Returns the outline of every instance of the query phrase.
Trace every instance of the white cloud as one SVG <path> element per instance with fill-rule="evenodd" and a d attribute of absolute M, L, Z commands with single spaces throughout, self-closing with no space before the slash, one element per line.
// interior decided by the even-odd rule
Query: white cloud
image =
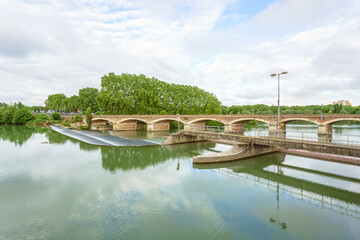
<path fill-rule="evenodd" d="M 225 105 L 258 103 L 276 104 L 277 90 L 276 80 L 269 77 L 270 73 L 281 71 L 290 72 L 281 79 L 282 102 L 288 104 L 328 104 L 334 100 L 347 98 L 355 105 L 360 105 L 358 94 L 360 72 L 359 67 L 360 41 L 360 4 L 355 1 L 320 1 L 280 0 L 268 5 L 266 9 L 251 17 L 242 18 L 242 12 L 226 11 L 236 3 L 230 0 L 206 1 L 104 1 L 96 0 L 80 2 L 66 1 L 15 1 L 0 2 L 0 81 L 3 86 L 0 90 L 0 102 L 22 101 L 27 104 L 42 104 L 49 94 L 62 92 L 69 96 L 77 93 L 78 89 L 90 86 L 100 88 L 100 77 L 110 72 L 120 73 L 125 72 L 153 76 L 168 82 L 196 85 L 216 94 Z M 225 19 L 233 21 L 233 25 L 223 28 L 219 27 Z"/>

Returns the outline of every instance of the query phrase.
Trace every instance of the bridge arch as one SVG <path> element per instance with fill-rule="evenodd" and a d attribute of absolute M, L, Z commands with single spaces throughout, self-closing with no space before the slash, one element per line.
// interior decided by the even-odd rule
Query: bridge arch
<path fill-rule="evenodd" d="M 143 130 L 147 131 L 148 125 L 149 123 L 144 119 L 143 119 L 135 117 L 133 118 L 125 118 L 118 121 L 117 122 L 115 127 L 114 125 L 114 130 L 123 131 Z"/>
<path fill-rule="evenodd" d="M 101 118 L 97 117 L 95 118 L 94 119 L 93 117 L 92 122 L 97 121 L 106 121 L 113 124 L 116 123 L 116 122 L 110 119 L 105 118 Z M 86 122 L 86 118 L 85 119 L 84 117 L 83 122 Z"/>
<path fill-rule="evenodd" d="M 325 125 L 327 125 L 342 121 L 355 121 L 360 122 L 360 117 L 358 118 L 343 118 L 335 119 L 324 122 Z"/>
<path fill-rule="evenodd" d="M 153 123 L 168 122 L 178 121 L 177 118 L 162 118 L 155 120 L 149 123 L 155 124 Z M 185 124 L 185 122 L 180 119 L 179 122 L 183 124 Z"/>
<path fill-rule="evenodd" d="M 311 119 L 303 118 L 286 118 L 280 121 L 280 123 L 282 123 L 286 124 L 293 121 L 301 121 L 308 122 L 318 125 L 320 124 L 316 121 Z"/>
<path fill-rule="evenodd" d="M 226 122 L 218 119 L 216 118 L 199 118 L 188 122 L 188 124 L 206 123 L 206 122 L 210 121 L 214 121 L 219 122 L 223 124 L 226 124 Z"/>
<path fill-rule="evenodd" d="M 210 118 L 198 118 L 188 122 L 184 125 L 184 130 L 198 130 L 202 131 L 206 129 L 206 123 L 210 121 L 214 121 L 220 123 L 221 125 L 225 125 L 226 123 L 225 121 L 212 117 L 208 117 Z"/>
<path fill-rule="evenodd" d="M 270 121 L 268 120 L 263 119 L 259 118 L 240 118 L 242 119 L 237 119 L 233 120 L 230 122 L 228 123 L 231 124 L 240 124 L 245 123 L 251 121 L 258 121 L 266 124 L 270 124 Z"/>
<path fill-rule="evenodd" d="M 127 118 L 117 121 L 117 124 L 125 123 L 130 122 L 136 122 L 134 121 L 138 122 L 141 122 L 147 124 L 149 123 L 146 121 L 146 120 L 138 118 Z"/>
<path fill-rule="evenodd" d="M 113 130 L 113 126 L 115 123 L 109 119 L 105 118 L 94 118 L 93 120 L 92 118 L 91 130 L 103 130 L 101 131 L 108 130 Z M 84 120 L 86 123 L 86 118 Z"/>

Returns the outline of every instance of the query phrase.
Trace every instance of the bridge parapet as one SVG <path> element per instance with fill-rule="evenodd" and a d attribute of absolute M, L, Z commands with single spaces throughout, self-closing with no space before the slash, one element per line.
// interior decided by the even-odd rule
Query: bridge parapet
<path fill-rule="evenodd" d="M 107 121 L 113 125 L 115 130 L 133 130 L 137 129 L 134 125 L 140 122 L 148 125 L 147 130 L 150 131 L 154 131 L 169 130 L 168 124 L 172 121 L 178 121 L 184 125 L 185 129 L 194 130 L 204 130 L 206 121 L 217 121 L 223 124 L 227 132 L 243 132 L 243 124 L 250 121 L 259 121 L 269 125 L 269 132 L 272 133 L 277 132 L 277 115 L 232 115 L 234 114 L 222 115 L 218 115 L 94 115 L 92 120 Z M 319 134 L 327 134 L 331 133 L 331 125 L 336 122 L 340 121 L 349 120 L 360 121 L 360 115 L 356 114 L 349 114 L 345 115 L 335 114 L 309 114 L 305 115 L 281 115 L 280 120 L 280 130 L 284 132 L 286 129 L 286 124 L 289 122 L 299 120 L 310 122 L 319 126 Z M 82 123 L 86 123 L 85 118 Z"/>

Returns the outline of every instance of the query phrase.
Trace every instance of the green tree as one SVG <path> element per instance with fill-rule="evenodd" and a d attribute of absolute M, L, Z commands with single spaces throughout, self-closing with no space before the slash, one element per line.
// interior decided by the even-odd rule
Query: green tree
<path fill-rule="evenodd" d="M 86 115 L 86 121 L 89 129 L 90 127 L 91 129 L 92 121 L 92 112 L 90 107 L 88 107 L 85 113 Z"/>
<path fill-rule="evenodd" d="M 16 107 L 12 106 L 8 106 L 4 112 L 3 117 L 3 123 L 8 125 L 12 124 L 12 120 L 14 115 L 16 111 Z"/>
<path fill-rule="evenodd" d="M 196 87 L 186 85 L 170 84 L 161 81 L 155 78 L 149 78 L 144 75 L 135 75 L 127 74 L 115 75 L 113 72 L 108 75 L 104 75 L 101 80 L 101 89 L 96 101 L 104 113 L 109 114 L 158 114 L 162 113 L 171 114 L 221 114 L 221 103 L 214 95 Z"/>
<path fill-rule="evenodd" d="M 54 120 L 61 120 L 61 114 L 57 112 L 53 112 L 51 115 L 51 118 Z"/>
<path fill-rule="evenodd" d="M 346 110 L 344 109 L 343 109 L 338 113 L 341 114 L 348 114 Z"/>
<path fill-rule="evenodd" d="M 338 114 L 340 113 L 343 107 L 343 105 L 339 104 L 335 104 L 333 107 L 333 113 Z"/>
<path fill-rule="evenodd" d="M 32 115 L 30 110 L 26 107 L 22 107 L 17 109 L 16 110 L 13 115 L 12 122 L 12 124 L 17 125 L 23 125 L 25 124 L 32 119 Z"/>
<path fill-rule="evenodd" d="M 60 93 L 59 94 L 55 94 L 49 95 L 46 101 L 45 102 L 45 106 L 50 109 L 54 110 L 58 110 L 62 109 L 65 110 L 66 101 L 67 97 L 64 94 Z"/>
<path fill-rule="evenodd" d="M 83 111 L 85 111 L 89 106 L 95 113 L 99 109 L 96 99 L 99 94 L 99 93 L 98 89 L 94 88 L 91 88 L 87 87 L 89 88 L 84 88 L 79 90 L 79 95 L 78 99 L 79 103 L 79 109 Z"/>
<path fill-rule="evenodd" d="M 68 112 L 74 112 L 80 110 L 80 103 L 79 96 L 75 95 L 74 95 L 69 98 L 68 97 L 66 103 L 67 101 L 66 107 Z"/>
<path fill-rule="evenodd" d="M 6 108 L 4 107 L 0 107 L 0 124 L 4 124 L 4 115 Z"/>

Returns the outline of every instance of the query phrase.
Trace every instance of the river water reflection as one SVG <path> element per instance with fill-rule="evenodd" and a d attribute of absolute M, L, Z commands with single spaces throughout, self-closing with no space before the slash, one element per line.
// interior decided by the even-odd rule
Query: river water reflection
<path fill-rule="evenodd" d="M 136 147 L 101 147 L 93 146 L 74 140 L 48 129 L 38 129 L 26 127 L 12 127 L 0 126 L 0 239 L 220 239 L 360 239 L 360 167 L 282 154 L 274 154 L 227 164 L 215 165 L 192 165 L 192 156 L 200 154 L 227 150 L 229 146 L 211 143 L 184 144 L 166 147 L 158 146 Z M 138 133 L 138 138 L 144 138 L 144 133 Z M 154 141 L 162 137 L 153 136 Z"/>

